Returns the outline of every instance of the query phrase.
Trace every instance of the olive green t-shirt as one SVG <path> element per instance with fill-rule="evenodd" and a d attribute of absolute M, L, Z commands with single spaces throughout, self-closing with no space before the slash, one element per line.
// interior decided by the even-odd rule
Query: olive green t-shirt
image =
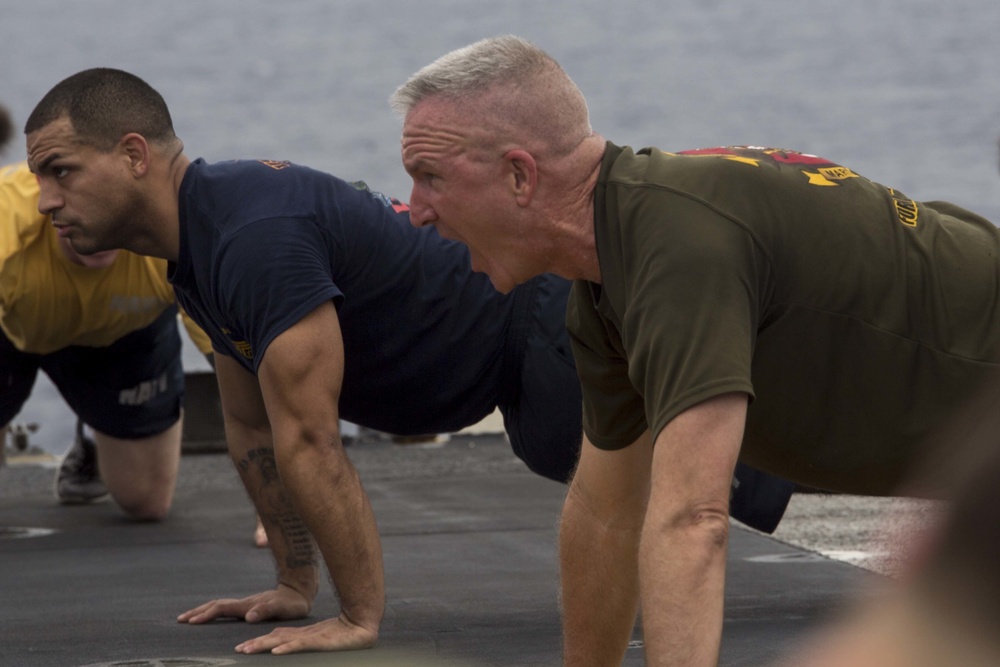
<path fill-rule="evenodd" d="M 595 232 L 603 284 L 576 282 L 567 317 L 584 392 L 584 426 L 588 437 L 598 448 L 615 449 L 629 445 L 648 427 L 655 437 L 671 419 L 699 402 L 727 392 L 744 392 L 752 397 L 740 460 L 761 469 L 818 488 L 859 493 L 891 493 L 932 435 L 947 430 L 948 422 L 988 380 L 1000 381 L 1000 232 L 991 222 L 945 202 L 919 203 L 827 160 L 790 151 L 753 148 L 722 148 L 674 154 L 646 148 L 638 152 L 608 144 L 595 194 Z"/>

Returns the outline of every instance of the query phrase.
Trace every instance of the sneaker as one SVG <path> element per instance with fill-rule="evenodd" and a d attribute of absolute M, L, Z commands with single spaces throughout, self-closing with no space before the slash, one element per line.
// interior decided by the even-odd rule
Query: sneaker
<path fill-rule="evenodd" d="M 106 499 L 109 493 L 101 479 L 98 468 L 96 446 L 92 439 L 83 434 L 83 422 L 78 419 L 74 443 L 61 462 L 56 479 L 56 494 L 61 504 L 83 504 L 96 502 Z"/>

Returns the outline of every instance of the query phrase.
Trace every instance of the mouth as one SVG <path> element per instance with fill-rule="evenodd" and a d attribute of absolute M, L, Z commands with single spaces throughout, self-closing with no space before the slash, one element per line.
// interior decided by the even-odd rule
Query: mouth
<path fill-rule="evenodd" d="M 53 226 L 57 233 L 60 238 L 64 238 L 68 236 L 71 230 L 71 226 L 69 225 L 57 223 L 53 222 Z"/>
<path fill-rule="evenodd" d="M 453 241 L 461 241 L 453 234 L 450 229 L 437 223 L 436 222 L 434 226 L 437 231 L 438 235 L 445 239 Z"/>

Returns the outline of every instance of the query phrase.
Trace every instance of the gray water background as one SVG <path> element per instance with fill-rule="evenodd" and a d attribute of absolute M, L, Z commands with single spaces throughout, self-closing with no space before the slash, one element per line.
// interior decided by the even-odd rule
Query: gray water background
<path fill-rule="evenodd" d="M 328 171 L 406 200 L 410 184 L 398 161 L 399 121 L 387 107 L 386 97 L 415 70 L 449 50 L 488 36 L 511 32 L 535 41 L 558 59 L 588 97 L 594 129 L 616 143 L 673 150 L 731 144 L 768 145 L 819 154 L 920 200 L 947 199 L 1000 222 L 997 140 L 1000 135 L 1000 2 L 993 0 L 883 0 L 799 1 L 680 0 L 595 2 L 591 0 L 508 0 L 502 3 L 449 0 L 290 0 L 179 0 L 155 3 L 132 0 L 0 0 L 0 98 L 21 125 L 39 98 L 63 77 L 92 66 L 124 68 L 146 79 L 165 96 L 190 157 L 288 159 Z M 43 376 L 17 422 L 42 424 L 32 442 L 56 454 L 67 449 L 74 418 Z M 188 343 L 184 358 L 190 369 L 207 367 Z M 0 158 L 0 163 L 23 159 L 23 146 L 17 143 Z"/>

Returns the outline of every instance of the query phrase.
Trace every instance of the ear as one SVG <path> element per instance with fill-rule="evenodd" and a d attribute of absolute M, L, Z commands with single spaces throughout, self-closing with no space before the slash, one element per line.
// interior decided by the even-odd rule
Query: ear
<path fill-rule="evenodd" d="M 538 175 L 537 164 L 533 156 L 523 149 L 515 149 L 507 152 L 504 156 L 504 167 L 506 172 L 505 176 L 511 191 L 518 205 L 524 207 L 529 205 L 536 191 Z"/>
<path fill-rule="evenodd" d="M 149 170 L 151 157 L 150 148 L 144 137 L 136 133 L 129 133 L 122 138 L 119 145 L 123 153 L 127 160 L 128 166 L 134 177 L 139 178 L 143 177 Z"/>

